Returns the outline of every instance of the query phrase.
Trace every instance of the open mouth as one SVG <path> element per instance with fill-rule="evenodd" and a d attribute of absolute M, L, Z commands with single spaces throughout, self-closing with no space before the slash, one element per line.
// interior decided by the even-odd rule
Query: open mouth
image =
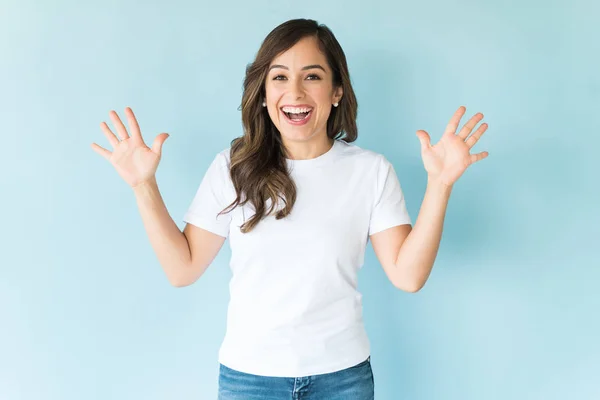
<path fill-rule="evenodd" d="M 296 109 L 292 109 L 285 107 L 280 108 L 282 112 L 286 117 L 289 123 L 296 124 L 302 124 L 308 121 L 312 114 L 313 110 L 312 108 Z"/>

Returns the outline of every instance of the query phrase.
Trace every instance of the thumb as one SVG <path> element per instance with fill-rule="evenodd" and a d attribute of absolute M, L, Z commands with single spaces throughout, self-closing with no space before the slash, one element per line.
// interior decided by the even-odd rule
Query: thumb
<path fill-rule="evenodd" d="M 170 136 L 168 133 L 160 133 L 155 139 L 152 146 L 152 151 L 160 156 L 162 151 L 162 147 L 167 138 Z"/>
<path fill-rule="evenodd" d="M 430 146 L 430 137 L 426 131 L 422 130 L 417 130 L 416 135 L 418 138 L 421 144 L 421 150 L 423 151 L 427 150 Z"/>

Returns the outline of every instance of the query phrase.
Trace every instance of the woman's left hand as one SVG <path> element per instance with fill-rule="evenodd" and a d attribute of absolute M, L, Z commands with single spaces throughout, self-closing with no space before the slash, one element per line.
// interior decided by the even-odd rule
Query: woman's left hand
<path fill-rule="evenodd" d="M 428 179 L 438 182 L 447 186 L 452 186 L 470 165 L 487 157 L 489 153 L 485 151 L 475 154 L 470 154 L 470 150 L 477 142 L 486 130 L 488 126 L 485 122 L 471 135 L 469 135 L 477 123 L 483 119 L 483 113 L 478 113 L 469 120 L 463 127 L 458 134 L 455 134 L 461 119 L 466 111 L 465 107 L 461 106 L 455 113 L 448 124 L 444 133 L 439 142 L 432 146 L 430 142 L 430 136 L 426 131 L 420 130 L 416 133 L 421 143 L 421 153 L 424 165 L 428 175 Z"/>

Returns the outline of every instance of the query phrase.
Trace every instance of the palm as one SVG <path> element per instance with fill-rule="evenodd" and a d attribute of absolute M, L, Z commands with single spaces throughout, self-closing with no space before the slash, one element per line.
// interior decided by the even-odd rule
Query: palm
<path fill-rule="evenodd" d="M 444 133 L 439 142 L 432 146 L 430 143 L 430 138 L 426 131 L 421 130 L 416 133 L 421 143 L 421 153 L 424 165 L 430 179 L 434 179 L 448 186 L 452 186 L 470 165 L 486 157 L 489 153 L 483 152 L 476 154 L 470 154 L 470 150 L 487 128 L 487 124 L 482 124 L 477 131 L 470 136 L 469 135 L 476 124 L 484 117 L 481 113 L 477 114 L 468 121 L 458 134 L 454 134 L 466 109 L 464 107 L 460 107 L 450 121 Z"/>
<path fill-rule="evenodd" d="M 118 146 L 113 152 L 110 161 L 120 175 L 130 186 L 134 186 L 154 176 L 158 166 L 160 158 L 158 154 L 156 154 L 142 142 L 141 144 L 137 143 L 132 143 L 132 138 L 120 142 Z"/>
<path fill-rule="evenodd" d="M 108 160 L 115 168 L 121 177 L 132 187 L 134 187 L 154 177 L 160 161 L 162 146 L 164 142 L 169 135 L 165 133 L 158 135 L 155 139 L 151 149 L 144 143 L 138 123 L 131 109 L 127 107 L 126 111 L 131 133 L 130 137 L 128 133 L 120 119 L 115 112 L 111 112 L 110 116 L 115 126 L 121 141 L 119 141 L 115 135 L 108 127 L 106 123 L 102 123 L 101 127 L 105 135 L 114 149 L 113 153 L 94 143 L 92 144 L 92 148 L 98 153 Z"/>

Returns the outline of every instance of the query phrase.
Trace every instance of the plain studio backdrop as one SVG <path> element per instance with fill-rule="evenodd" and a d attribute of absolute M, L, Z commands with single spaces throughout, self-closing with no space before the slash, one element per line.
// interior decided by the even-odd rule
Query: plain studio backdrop
<path fill-rule="evenodd" d="M 173 2 L 1 0 L 0 5 L 0 111 L 2 151 L 0 161 L 0 400 L 215 399 L 218 373 L 217 353 L 225 331 L 230 251 L 228 241 L 201 280 L 185 288 L 170 287 L 149 243 L 131 191 L 110 164 L 89 147 L 93 141 L 110 148 L 99 126 L 112 108 L 125 120 L 124 108 L 132 106 L 148 144 L 161 132 L 170 132 L 156 178 L 172 218 L 183 229 L 182 217 L 214 155 L 242 133 L 240 105 L 244 73 L 267 33 L 288 18 L 311 17 L 331 27 L 345 51 L 359 104 L 359 146 L 382 153 L 393 163 L 402 184 L 411 218 L 416 219 L 427 182 L 415 130 L 426 129 L 436 144 L 453 112 L 462 104 L 468 108 L 461 125 L 480 110 L 490 127 L 473 151 L 488 150 L 491 156 L 468 169 L 452 190 L 440 252 L 427 285 L 417 294 L 402 293 L 387 280 L 369 245 L 358 285 L 364 296 L 364 319 L 371 342 L 377 400 L 600 399 L 600 296 L 598 155 L 600 130 L 600 3 L 594 0 L 565 1 L 306 1 Z"/>

